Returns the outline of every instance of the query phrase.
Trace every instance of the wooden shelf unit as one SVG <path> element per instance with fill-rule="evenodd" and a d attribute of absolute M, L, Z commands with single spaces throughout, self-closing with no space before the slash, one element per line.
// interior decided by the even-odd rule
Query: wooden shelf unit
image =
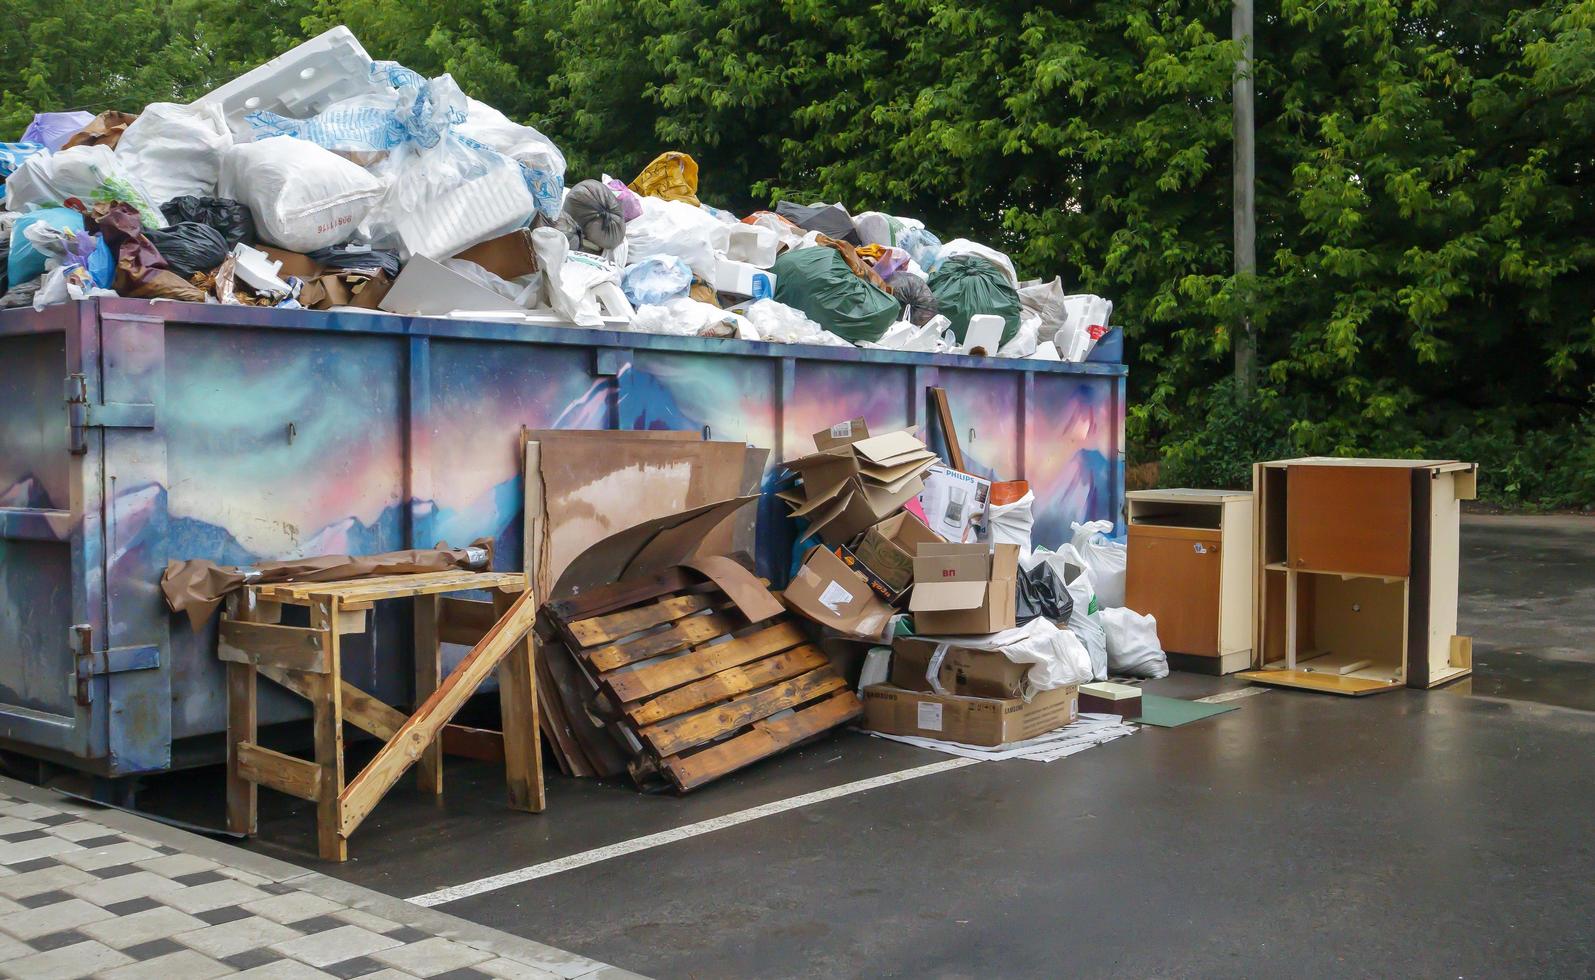
<path fill-rule="evenodd" d="M 1476 496 L 1477 465 L 1458 461 L 1309 458 L 1258 463 L 1253 467 L 1257 516 L 1254 546 L 1255 588 L 1254 669 L 1238 676 L 1252 681 L 1350 695 L 1377 693 L 1403 686 L 1429 689 L 1471 673 L 1471 638 L 1456 635 L 1460 501 Z"/>
<path fill-rule="evenodd" d="M 1253 662 L 1252 609 L 1254 592 L 1252 580 L 1253 506 L 1251 492 L 1190 489 L 1133 491 L 1126 494 L 1128 517 L 1126 606 L 1140 613 L 1155 616 L 1160 641 L 1167 652 L 1201 659 L 1192 661 L 1215 673 L 1230 673 L 1247 668 Z"/>

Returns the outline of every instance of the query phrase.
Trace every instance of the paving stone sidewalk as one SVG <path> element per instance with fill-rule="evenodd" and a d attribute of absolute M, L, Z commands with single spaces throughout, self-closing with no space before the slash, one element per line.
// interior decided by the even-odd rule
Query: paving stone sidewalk
<path fill-rule="evenodd" d="M 69 980 L 86 976 L 110 980 L 195 980 L 226 975 L 252 978 L 368 978 L 372 980 L 419 978 L 538 980 L 622 980 L 634 974 L 120 811 L 94 807 L 0 777 L 0 975 L 27 980 Z"/>

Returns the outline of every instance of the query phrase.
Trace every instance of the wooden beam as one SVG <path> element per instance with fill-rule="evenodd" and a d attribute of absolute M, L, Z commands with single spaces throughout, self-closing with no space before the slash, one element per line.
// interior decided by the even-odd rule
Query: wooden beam
<path fill-rule="evenodd" d="M 945 389 L 940 387 L 932 387 L 927 390 L 939 422 L 949 455 L 949 462 L 954 470 L 965 471 L 965 463 L 958 436 Z"/>
<path fill-rule="evenodd" d="M 402 725 L 405 715 L 346 681 L 339 680 L 344 720 L 358 728 L 385 741 Z M 259 672 L 273 682 L 306 699 L 312 699 L 319 689 L 311 675 L 298 674 L 278 668 L 260 667 Z"/>
<path fill-rule="evenodd" d="M 241 742 L 236 745 L 238 773 L 253 784 L 259 784 L 280 792 L 313 802 L 319 799 L 321 787 L 321 769 L 315 763 L 294 757 L 248 742 Z"/>
<path fill-rule="evenodd" d="M 255 741 L 257 731 L 256 668 L 248 664 L 230 662 L 226 665 L 227 681 L 227 753 L 226 806 L 228 830 L 252 836 L 257 830 L 257 794 L 254 781 L 244 775 L 238 747 Z"/>
<path fill-rule="evenodd" d="M 341 798 L 344 782 L 344 759 L 340 648 L 340 638 L 334 627 L 340 603 L 336 597 L 325 602 L 318 602 L 310 607 L 310 626 L 319 632 L 326 672 L 307 676 L 314 689 L 311 697 L 316 765 L 320 771 L 317 804 L 318 851 L 321 859 L 340 862 L 347 859 L 347 834 L 341 831 L 342 803 Z"/>
<path fill-rule="evenodd" d="M 442 659 L 440 639 L 441 600 L 435 596 L 415 596 L 414 604 L 414 705 L 420 705 L 436 691 L 442 676 Z M 441 745 L 431 745 L 424 751 L 417 768 L 418 787 L 421 792 L 439 795 L 443 792 Z"/>
<path fill-rule="evenodd" d="M 531 812 L 541 812 L 546 806 L 542 767 L 535 667 L 535 652 L 530 629 L 526 629 L 497 666 L 503 731 L 502 743 L 510 807 Z M 494 611 L 504 617 L 509 615 L 513 603 L 501 593 L 494 598 Z M 435 744 L 432 749 L 440 751 L 441 745 Z"/>
<path fill-rule="evenodd" d="M 322 630 L 315 629 L 223 619 L 218 627 L 218 658 L 226 662 L 269 666 L 314 673 L 326 673 L 328 668 L 323 648 Z"/>
<path fill-rule="evenodd" d="M 491 601 L 472 600 L 451 596 L 444 596 L 439 601 L 440 605 L 437 617 L 439 639 L 443 642 L 473 646 L 492 626 L 496 620 L 493 613 L 494 606 Z"/>
<path fill-rule="evenodd" d="M 537 607 L 533 592 L 521 593 L 505 615 L 377 754 L 340 795 L 339 834 L 347 838 L 400 776 L 418 760 L 464 703 L 525 637 L 535 622 Z"/>

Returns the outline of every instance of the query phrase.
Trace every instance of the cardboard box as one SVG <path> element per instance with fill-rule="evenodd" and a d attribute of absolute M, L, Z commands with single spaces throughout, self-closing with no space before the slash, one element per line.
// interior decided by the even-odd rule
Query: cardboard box
<path fill-rule="evenodd" d="M 918 498 L 919 508 L 917 515 L 922 518 L 928 527 L 947 541 L 957 543 L 972 542 L 975 537 L 974 527 L 985 514 L 991 491 L 991 482 L 977 476 L 941 466 L 931 466 L 925 473 L 923 490 Z"/>
<path fill-rule="evenodd" d="M 509 233 L 477 244 L 458 253 L 455 257 L 473 262 L 504 279 L 511 280 L 538 271 L 530 229 L 518 229 Z"/>
<path fill-rule="evenodd" d="M 895 602 L 905 593 L 913 581 L 913 561 L 919 545 L 944 543 L 942 538 L 911 514 L 902 512 L 875 525 L 866 531 L 852 551 L 867 569 L 867 573 L 885 585 L 885 591 L 877 589 L 888 601 Z"/>
<path fill-rule="evenodd" d="M 813 436 L 817 451 L 824 452 L 870 438 L 866 419 L 858 417 L 849 420 L 836 423 L 824 430 L 817 432 Z"/>
<path fill-rule="evenodd" d="M 805 517 L 824 542 L 831 547 L 851 543 L 863 531 L 898 512 L 922 490 L 921 474 L 937 459 L 911 432 L 893 432 L 871 437 L 862 419 L 854 419 L 815 434 L 816 445 L 824 447 L 818 452 L 785 463 L 802 477 L 801 487 L 778 495 L 793 505 L 792 517 Z"/>
<path fill-rule="evenodd" d="M 258 250 L 265 253 L 271 259 L 281 263 L 278 275 L 284 278 L 291 276 L 299 278 L 308 282 L 321 274 L 322 265 L 304 254 L 266 245 L 257 245 Z"/>
<path fill-rule="evenodd" d="M 1031 665 L 1012 661 L 999 652 L 951 646 L 943 659 L 936 676 L 944 692 L 951 695 L 990 698 L 1013 698 L 1022 696 L 1024 680 Z M 934 640 L 899 638 L 894 641 L 890 677 L 891 684 L 904 690 L 926 692 L 934 690 L 926 675 L 938 643 Z"/>
<path fill-rule="evenodd" d="M 798 572 L 782 595 L 789 607 L 812 621 L 846 634 L 872 640 L 889 640 L 893 609 L 876 596 L 862 577 L 827 548 L 817 547 L 809 552 Z"/>
<path fill-rule="evenodd" d="M 773 273 L 749 263 L 720 259 L 716 266 L 715 290 L 720 293 L 756 299 L 773 297 L 776 279 Z"/>
<path fill-rule="evenodd" d="M 1095 713 L 1115 714 L 1125 718 L 1133 718 L 1141 715 L 1142 693 L 1138 687 L 1119 683 L 1103 681 L 1081 685 L 1079 695 L 1079 711 Z"/>
<path fill-rule="evenodd" d="M 865 726 L 870 730 L 894 735 L 917 736 L 972 745 L 993 746 L 1027 740 L 1074 722 L 1077 718 L 1077 688 L 1073 685 L 1040 692 L 1028 703 L 1021 698 L 1002 699 L 948 696 L 906 690 L 887 684 L 869 686 L 864 690 Z"/>
<path fill-rule="evenodd" d="M 1018 569 L 1018 546 L 1010 544 L 977 544 L 924 544 L 919 546 L 914 562 L 914 584 L 909 606 L 915 617 L 915 632 L 928 635 L 969 635 L 993 633 L 1016 626 L 1016 592 Z"/>
<path fill-rule="evenodd" d="M 328 272 L 306 282 L 299 298 L 300 303 L 310 309 L 322 310 L 337 307 L 347 307 L 361 309 L 377 309 L 381 301 L 392 287 L 394 281 L 385 273 L 380 272 L 373 276 L 344 272 Z"/>

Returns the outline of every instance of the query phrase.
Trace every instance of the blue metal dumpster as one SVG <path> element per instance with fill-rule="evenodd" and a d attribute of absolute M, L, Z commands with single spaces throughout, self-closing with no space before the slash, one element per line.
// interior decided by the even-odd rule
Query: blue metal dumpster
<path fill-rule="evenodd" d="M 232 564 L 336 552 L 366 553 L 493 536 L 499 569 L 519 568 L 521 491 L 517 450 L 520 428 L 692 429 L 772 449 L 768 488 L 784 460 L 812 450 L 811 433 L 839 419 L 865 416 L 873 428 L 923 426 L 925 386 L 946 387 L 970 468 L 1001 478 L 1026 477 L 1037 495 L 1034 541 L 1056 546 L 1075 520 L 1119 519 L 1123 499 L 1124 366 L 1117 364 L 1065 364 L 685 338 L 448 319 L 102 299 L 0 314 L 0 747 L 108 777 L 153 772 L 218 759 L 225 722 L 223 672 L 214 655 L 214 628 L 198 633 L 166 611 L 157 583 L 167 560 L 199 557 Z M 345 677 L 393 704 L 408 701 L 411 670 L 387 645 L 345 662 Z M 759 519 L 759 564 L 780 581 L 792 541 L 780 508 L 768 497 Z M 286 697 L 262 704 L 262 721 L 292 718 L 299 707 Z"/>

